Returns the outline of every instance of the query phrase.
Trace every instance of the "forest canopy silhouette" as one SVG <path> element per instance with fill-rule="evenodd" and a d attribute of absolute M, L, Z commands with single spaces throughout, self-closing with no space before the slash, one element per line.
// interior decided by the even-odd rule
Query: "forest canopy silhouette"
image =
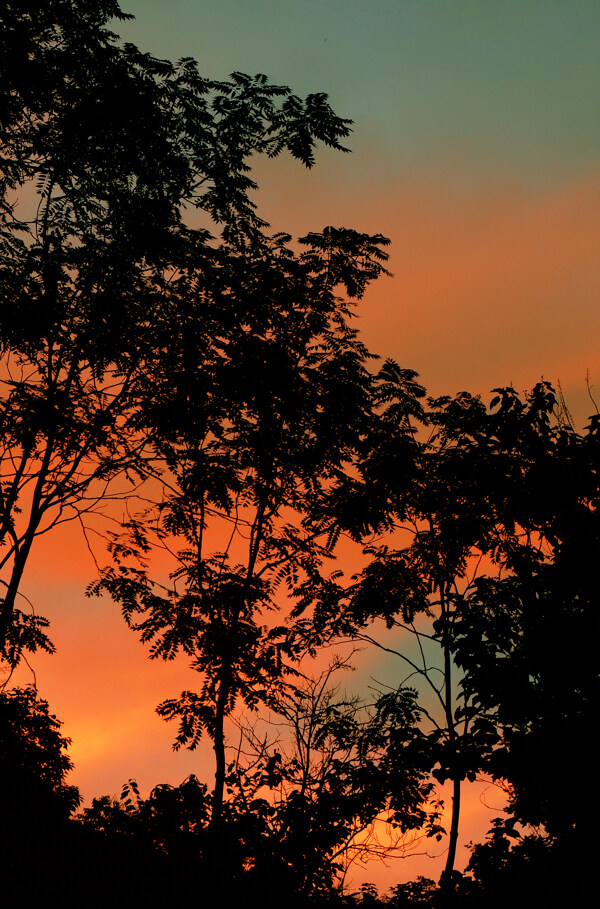
<path fill-rule="evenodd" d="M 2 894 L 25 901 L 85 892 L 97 881 L 97 899 L 116 903 L 184 899 L 265 905 L 522 906 L 554 897 L 571 906 L 591 890 L 596 827 L 591 806 L 574 784 L 575 769 L 593 767 L 592 733 L 598 708 L 596 559 L 599 549 L 600 416 L 579 432 L 550 384 L 541 380 L 529 393 L 497 387 L 488 403 L 470 393 L 430 398 L 414 372 L 367 350 L 352 319 L 370 284 L 386 273 L 388 238 L 331 225 L 298 238 L 271 231 L 257 208 L 252 167 L 258 157 L 287 155 L 312 168 L 320 145 L 343 151 L 352 123 L 336 114 L 322 92 L 302 98 L 263 77 L 234 73 L 227 82 L 203 77 L 195 60 L 162 61 L 119 39 L 108 26 L 127 17 L 113 0 L 6 0 L 0 13 L 0 142 L 2 197 L 0 268 L 1 419 L 0 482 L 0 652 L 6 677 L 0 696 L 0 783 L 5 827 L 12 833 L 0 867 Z M 139 791 L 133 767 L 119 799 L 100 795 L 85 809 L 67 776 L 72 766 L 60 723 L 34 689 L 12 686 L 12 672 L 37 651 L 54 652 L 51 625 L 26 598 L 24 572 L 38 539 L 66 521 L 82 526 L 103 520 L 108 554 L 86 593 L 110 596 L 153 659 L 169 661 L 182 654 L 197 673 L 197 688 L 164 699 L 157 712 L 176 723 L 175 748 L 212 743 L 215 776 Z M 448 854 L 441 879 L 399 884 L 384 898 L 368 886 L 353 894 L 344 884 L 347 868 L 359 857 L 393 854 L 409 835 L 444 843 Z M 349 644 L 370 646 L 396 654 L 398 685 L 360 698 L 346 692 L 339 680 L 353 653 L 311 677 L 310 658 Z M 463 873 L 456 868 L 462 790 L 482 774 L 504 789 L 509 802 Z M 360 554 L 360 568 L 350 575 L 335 562 L 341 542 Z M 443 828 L 438 784 L 451 783 L 451 823 Z"/>

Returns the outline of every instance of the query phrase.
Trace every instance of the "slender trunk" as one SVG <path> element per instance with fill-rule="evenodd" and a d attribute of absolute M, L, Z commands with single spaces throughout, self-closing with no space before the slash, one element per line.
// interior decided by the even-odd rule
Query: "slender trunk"
<path fill-rule="evenodd" d="M 10 578 L 0 613 L 0 654 L 5 653 L 8 635 L 12 621 L 16 598 L 18 594 L 21 581 L 35 534 L 35 528 L 29 528 L 26 536 L 16 553 Z"/>
<path fill-rule="evenodd" d="M 460 809 L 461 797 L 461 780 L 457 775 L 453 779 L 452 810 L 448 852 L 446 864 L 443 872 L 440 878 L 440 888 L 444 893 L 449 894 L 453 891 L 453 876 L 457 845 L 459 828 Z"/>
<path fill-rule="evenodd" d="M 211 828 L 215 834 L 220 832 L 222 825 L 226 765 L 225 748 L 224 723 L 228 689 L 226 679 L 222 677 L 218 687 L 215 721 L 215 730 L 213 742 L 216 763 L 215 782 L 212 799 Z"/>
<path fill-rule="evenodd" d="M 226 890 L 228 881 L 227 850 L 223 813 L 226 767 L 224 725 L 228 688 L 228 683 L 224 672 L 219 682 L 217 693 L 213 747 L 216 763 L 214 788 L 212 795 L 211 816 L 204 848 L 205 878 L 205 892 L 213 900 L 220 898 Z"/>
<path fill-rule="evenodd" d="M 28 525 L 15 555 L 11 576 L 4 599 L 0 615 L 0 653 L 4 653 L 16 600 L 23 574 L 36 533 L 39 527 L 43 512 L 43 491 L 50 465 L 54 444 L 54 439 L 51 435 L 47 441 L 46 447 L 36 482 L 31 504 Z"/>
<path fill-rule="evenodd" d="M 445 618 L 443 639 L 444 659 L 445 694 L 445 715 L 448 738 L 450 749 L 450 767 L 453 786 L 452 797 L 452 808 L 448 850 L 446 864 L 440 878 L 440 888 L 444 896 L 452 894 L 453 888 L 453 877 L 459 829 L 461 797 L 461 777 L 457 765 L 457 737 L 453 712 L 452 683 L 452 663 L 450 647 L 449 610 L 446 597 L 443 593 L 441 598 L 442 614 Z"/>

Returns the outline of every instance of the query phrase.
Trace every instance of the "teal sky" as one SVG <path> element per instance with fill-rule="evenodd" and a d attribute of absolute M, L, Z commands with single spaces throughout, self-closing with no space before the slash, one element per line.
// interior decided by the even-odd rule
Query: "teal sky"
<path fill-rule="evenodd" d="M 451 393 L 465 388 L 485 394 L 493 387 L 513 383 L 522 390 L 543 378 L 561 382 L 577 420 L 584 422 L 591 411 L 585 383 L 586 374 L 600 382 L 600 270 L 598 266 L 600 223 L 600 2 L 596 0 L 220 0 L 123 0 L 123 9 L 138 17 L 116 29 L 143 48 L 170 59 L 194 55 L 207 77 L 225 78 L 234 70 L 265 73 L 273 82 L 289 85 L 297 94 L 326 91 L 336 112 L 354 121 L 350 156 L 322 150 L 310 175 L 292 161 L 257 162 L 260 212 L 277 229 L 299 234 L 333 224 L 390 235 L 392 281 L 377 282 L 360 311 L 364 336 L 371 348 L 418 370 L 431 393 Z"/>
<path fill-rule="evenodd" d="M 489 178 L 499 169 L 518 170 L 520 179 L 533 182 L 553 181 L 597 161 L 600 150 L 600 67 L 598 63 L 600 4 L 595 0 L 222 0 L 218 3 L 198 0 L 124 0 L 123 9 L 136 15 L 136 21 L 119 28 L 120 32 L 154 53 L 171 58 L 189 55 L 198 58 L 205 74 L 222 79 L 234 70 L 265 73 L 274 81 L 290 85 L 297 92 L 328 91 L 336 111 L 355 120 L 354 146 L 370 148 L 373 162 L 382 158 L 401 172 L 442 162 L 458 173 L 475 170 L 480 177 Z"/>

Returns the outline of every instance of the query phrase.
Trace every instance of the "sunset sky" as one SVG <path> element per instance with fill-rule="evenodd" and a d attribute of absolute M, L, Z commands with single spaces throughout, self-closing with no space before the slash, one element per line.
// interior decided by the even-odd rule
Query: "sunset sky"
<path fill-rule="evenodd" d="M 123 37 L 161 57 L 194 56 L 207 76 L 225 79 L 230 72 L 265 73 L 273 82 L 289 85 L 298 95 L 326 91 L 337 114 L 354 120 L 350 155 L 321 150 L 312 172 L 287 158 L 257 162 L 259 211 L 277 229 L 300 235 L 330 224 L 389 235 L 393 278 L 382 278 L 360 306 L 358 323 L 370 348 L 418 371 L 432 395 L 467 390 L 487 395 L 494 386 L 512 384 L 521 391 L 543 378 L 560 383 L 568 405 L 581 427 L 593 408 L 586 387 L 586 373 L 600 403 L 600 69 L 598 62 L 599 0 L 219 0 L 124 0 L 121 6 L 137 20 L 113 26 Z M 213 771 L 208 751 L 172 753 L 173 730 L 153 713 L 158 702 L 196 684 L 185 663 L 151 663 L 112 603 L 83 596 L 96 571 L 88 550 L 72 528 L 62 528 L 38 546 L 23 588 L 39 612 L 50 617 L 57 655 L 33 660 L 38 686 L 72 739 L 73 777 L 85 796 L 118 793 L 127 777 L 136 777 L 144 790 L 159 782 L 179 783 L 190 771 L 209 778 Z M 483 812 L 475 795 L 467 804 L 464 839 L 483 835 L 494 812 Z M 388 883 L 423 873 L 436 877 L 440 870 L 411 860 L 386 877 L 374 871 L 365 876 Z M 359 678 L 377 673 L 377 658 L 363 656 Z M 18 681 L 27 682 L 32 674 L 23 668 Z"/>

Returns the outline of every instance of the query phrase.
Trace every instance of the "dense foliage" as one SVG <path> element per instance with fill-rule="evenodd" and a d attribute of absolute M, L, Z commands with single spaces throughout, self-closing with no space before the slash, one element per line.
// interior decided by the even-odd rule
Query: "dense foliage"
<path fill-rule="evenodd" d="M 5 823 L 12 833 L 0 873 L 4 896 L 27 903 L 99 882 L 97 896 L 103 903 L 198 901 L 282 905 L 497 906 L 545 900 L 584 901 L 591 890 L 596 823 L 584 793 L 575 790 L 574 769 L 593 767 L 599 681 L 596 658 L 600 419 L 578 433 L 547 382 L 522 395 L 511 388 L 496 389 L 490 404 L 467 393 L 427 400 L 416 373 L 370 355 L 352 324 L 353 311 L 371 283 L 385 272 L 387 238 L 331 226 L 298 239 L 269 233 L 252 200 L 251 159 L 286 152 L 311 167 L 318 142 L 339 149 L 350 128 L 320 93 L 300 100 L 289 89 L 238 73 L 225 83 L 203 78 L 194 60 L 163 61 L 121 42 L 106 26 L 124 15 L 113 0 L 7 0 L 0 12 L 0 423 L 0 571 L 0 653 L 8 676 L 28 653 L 52 649 L 45 620 L 23 602 L 22 579 L 35 539 L 62 521 L 107 515 L 115 499 L 126 499 L 128 521 L 108 537 L 111 562 L 88 590 L 111 595 L 154 659 L 184 654 L 198 674 L 198 689 L 167 698 L 157 711 L 179 723 L 175 746 L 193 748 L 207 735 L 215 752 L 214 784 L 191 777 L 178 786 L 159 785 L 143 796 L 132 778 L 117 799 L 101 796 L 78 816 L 79 793 L 65 781 L 71 766 L 59 723 L 32 688 L 0 692 L 0 786 Z M 407 832 L 442 839 L 435 785 L 448 779 L 453 787 L 447 861 L 439 886 L 426 879 L 399 885 L 383 900 L 369 884 L 354 896 L 343 890 L 344 873 L 356 856 L 388 854 Z M 336 665 L 313 681 L 303 674 L 321 646 L 365 642 L 398 655 L 398 683 L 362 702 L 331 683 Z M 507 789 L 508 805 L 461 875 L 455 868 L 462 786 L 483 773 Z M 360 553 L 360 569 L 347 578 L 333 561 L 341 538 Z"/>
<path fill-rule="evenodd" d="M 24 650 L 51 649 L 44 621 L 18 607 L 19 587 L 34 540 L 57 523 L 104 508 L 114 491 L 113 478 L 127 476 L 132 487 L 151 472 L 153 424 L 148 425 L 140 406 L 147 394 L 157 355 L 164 361 L 173 337 L 190 322 L 189 299 L 201 300 L 206 284 L 223 301 L 236 277 L 221 278 L 250 243 L 261 245 L 263 225 L 248 194 L 256 186 L 249 174 L 249 160 L 257 154 L 276 155 L 285 150 L 310 167 L 317 140 L 338 148 L 349 123 L 335 116 L 323 94 L 300 100 L 286 88 L 270 85 L 264 76 L 233 75 L 229 83 L 203 79 L 193 59 L 170 64 L 119 42 L 106 27 L 109 18 L 121 16 L 116 2 L 10 0 L 0 11 L 0 213 L 0 378 L 2 382 L 0 472 L 0 565 L 6 590 L 0 612 L 0 652 L 14 666 Z M 229 331 L 233 311 L 226 306 L 212 310 L 195 332 L 198 353 Z M 203 215 L 207 226 L 189 226 L 188 214 Z M 208 227 L 216 227 L 224 239 L 213 242 Z"/>

